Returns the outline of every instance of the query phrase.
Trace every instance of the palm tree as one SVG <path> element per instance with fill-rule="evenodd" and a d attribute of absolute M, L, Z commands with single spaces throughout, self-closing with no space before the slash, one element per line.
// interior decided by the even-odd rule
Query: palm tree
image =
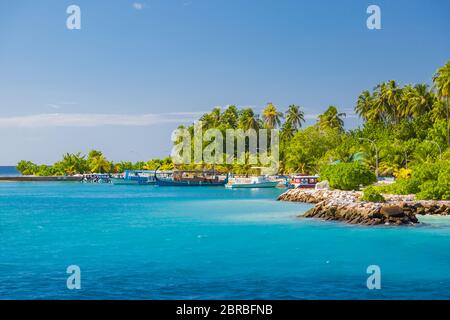
<path fill-rule="evenodd" d="M 279 112 L 276 107 L 272 103 L 268 103 L 264 110 L 263 111 L 263 116 L 264 126 L 268 129 L 275 129 L 276 127 L 281 125 L 281 119 L 283 116 L 282 112 Z"/>
<path fill-rule="evenodd" d="M 329 108 L 321 115 L 319 115 L 318 122 L 319 128 L 322 129 L 330 128 L 332 129 L 336 129 L 343 132 L 344 122 L 341 118 L 346 116 L 345 112 L 340 114 L 335 106 L 329 106 Z"/>
<path fill-rule="evenodd" d="M 444 100 L 440 99 L 435 99 L 434 103 L 432 108 L 431 115 L 433 121 L 436 122 L 442 119 L 445 119 L 447 115 L 447 108 L 446 103 Z"/>
<path fill-rule="evenodd" d="M 239 114 L 239 120 L 238 120 L 240 128 L 246 131 L 250 129 L 252 129 L 256 130 L 260 128 L 258 116 L 254 114 L 254 112 L 251 108 L 247 108 L 242 110 L 241 110 Z"/>
<path fill-rule="evenodd" d="M 102 154 L 91 159 L 91 161 L 89 165 L 90 167 L 91 172 L 96 173 L 102 173 L 109 172 L 111 169 L 111 164 Z"/>
<path fill-rule="evenodd" d="M 83 157 L 80 153 L 75 154 L 67 153 L 63 155 L 63 159 L 56 163 L 56 166 L 61 170 L 58 170 L 62 173 L 72 175 L 76 173 L 84 173 L 87 169 L 87 162 L 84 155 Z"/>
<path fill-rule="evenodd" d="M 283 125 L 281 130 L 280 137 L 282 141 L 288 141 L 293 138 L 296 131 L 297 130 L 293 128 L 290 122 L 286 121 Z"/>
<path fill-rule="evenodd" d="M 299 106 L 294 105 L 290 105 L 286 113 L 286 123 L 295 131 L 302 127 L 302 122 L 305 122 L 304 113 L 300 108 Z"/>
<path fill-rule="evenodd" d="M 385 123 L 390 122 L 399 123 L 399 116 L 400 108 L 402 100 L 402 90 L 397 84 L 395 80 L 391 80 L 389 81 L 378 85 L 375 89 L 375 95 L 376 99 L 374 104 L 375 108 L 373 112 L 379 113 L 382 117 Z"/>
<path fill-rule="evenodd" d="M 207 113 L 203 115 L 200 119 L 204 128 L 207 129 L 212 128 L 216 128 L 220 125 L 221 115 L 221 111 L 219 107 L 215 107 L 210 113 Z"/>
<path fill-rule="evenodd" d="M 210 114 L 212 121 L 213 128 L 214 127 L 218 127 L 220 125 L 221 115 L 221 109 L 219 107 L 215 107 Z"/>
<path fill-rule="evenodd" d="M 418 84 L 413 87 L 410 85 L 405 86 L 403 89 L 403 99 L 402 107 L 399 113 L 401 116 L 409 118 L 416 117 L 425 114 L 431 110 L 434 102 L 434 97 L 432 93 L 428 90 L 428 86 L 425 84 Z"/>
<path fill-rule="evenodd" d="M 446 100 L 446 108 L 447 130 L 447 141 L 450 148 L 450 134 L 449 111 L 449 104 L 450 82 L 450 60 L 442 67 L 437 70 L 433 78 L 434 86 L 437 90 L 437 96 L 442 100 Z"/>
<path fill-rule="evenodd" d="M 375 122 L 379 120 L 380 120 L 379 115 L 378 114 L 373 112 L 374 106 L 374 99 L 370 92 L 366 90 L 359 95 L 355 108 L 354 108 L 357 115 L 364 120 L 368 122 Z"/>
<path fill-rule="evenodd" d="M 228 128 L 236 128 L 238 124 L 238 110 L 236 106 L 232 105 L 230 105 L 223 113 L 220 119 L 221 124 Z"/>

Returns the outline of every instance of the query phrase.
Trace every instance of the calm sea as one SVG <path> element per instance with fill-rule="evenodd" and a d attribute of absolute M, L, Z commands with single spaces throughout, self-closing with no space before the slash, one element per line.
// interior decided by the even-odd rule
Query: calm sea
<path fill-rule="evenodd" d="M 0 176 L 15 176 L 22 175 L 16 170 L 15 166 L 0 166 Z"/>
<path fill-rule="evenodd" d="M 122 186 L 69 183 L 0 183 L 0 298 L 37 299 L 281 299 L 425 299 L 450 298 L 450 218 L 424 218 L 423 225 L 416 227 L 364 227 L 295 218 L 311 206 L 274 201 L 280 190 L 228 190 L 221 188 L 187 188 Z M 81 269 L 81 290 L 68 290 L 66 268 L 70 265 L 78 265 Z M 369 265 L 378 265 L 381 269 L 381 290 L 368 290 L 366 284 L 368 275 L 366 271 Z"/>

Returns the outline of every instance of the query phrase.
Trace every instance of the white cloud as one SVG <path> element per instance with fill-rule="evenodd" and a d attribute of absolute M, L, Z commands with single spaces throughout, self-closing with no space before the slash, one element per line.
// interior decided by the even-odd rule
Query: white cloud
<path fill-rule="evenodd" d="M 134 2 L 132 5 L 133 8 L 137 10 L 142 10 L 144 8 L 144 4 L 139 2 Z"/>
<path fill-rule="evenodd" d="M 68 114 L 62 113 L 42 114 L 22 116 L 6 117 L 0 118 L 0 128 L 9 128 L 13 127 L 24 128 L 65 127 L 88 127 L 111 126 L 145 126 L 168 123 L 179 124 L 183 124 L 190 123 L 198 119 L 204 112 L 175 112 L 171 113 L 135 115 L 111 114 Z"/>

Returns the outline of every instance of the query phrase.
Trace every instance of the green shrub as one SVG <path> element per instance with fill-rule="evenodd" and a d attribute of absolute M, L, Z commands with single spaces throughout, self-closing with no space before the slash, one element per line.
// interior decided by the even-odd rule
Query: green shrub
<path fill-rule="evenodd" d="M 394 184 L 386 186 L 377 187 L 378 192 L 393 194 L 416 194 L 416 199 L 443 200 L 450 200 L 450 161 L 439 161 L 434 163 L 423 163 L 412 168 L 412 173 L 410 178 L 402 179 L 397 180 Z"/>
<path fill-rule="evenodd" d="M 320 181 L 328 180 L 331 188 L 345 190 L 354 190 L 359 189 L 360 185 L 365 186 L 369 185 L 376 182 L 376 177 L 374 173 L 366 166 L 362 164 L 357 162 L 351 163 L 343 163 L 333 164 L 329 165 L 322 169 L 320 173 Z"/>
<path fill-rule="evenodd" d="M 17 165 L 16 168 L 22 175 L 35 175 L 38 170 L 38 166 L 32 162 L 30 161 L 21 160 Z"/>
<path fill-rule="evenodd" d="M 380 194 L 376 188 L 372 186 L 369 186 L 363 190 L 363 196 L 359 199 L 363 201 L 376 202 L 384 202 L 386 201 L 384 197 Z"/>
<path fill-rule="evenodd" d="M 377 189 L 379 192 L 387 194 L 395 194 L 402 195 L 415 194 L 419 192 L 419 188 L 420 184 L 418 180 L 409 178 L 410 179 L 400 179 L 398 180 L 394 183 L 389 185 L 383 186 L 378 186 Z"/>
<path fill-rule="evenodd" d="M 417 193 L 416 197 L 419 199 L 445 200 L 450 200 L 450 163 L 443 161 L 434 166 L 433 178 L 423 182 L 419 187 L 420 192 Z"/>

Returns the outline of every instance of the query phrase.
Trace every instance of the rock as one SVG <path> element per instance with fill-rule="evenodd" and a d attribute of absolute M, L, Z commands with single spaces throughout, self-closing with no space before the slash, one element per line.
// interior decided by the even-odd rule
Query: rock
<path fill-rule="evenodd" d="M 329 190 L 330 186 L 329 187 L 329 183 L 326 179 L 326 181 L 320 182 L 316 184 L 315 189 L 318 190 Z"/>
<path fill-rule="evenodd" d="M 373 226 L 382 224 L 389 225 L 410 225 L 418 223 L 416 215 L 431 214 L 450 215 L 450 201 L 416 201 L 414 195 L 384 195 L 387 203 L 374 203 L 358 200 L 362 193 L 357 191 L 347 191 L 320 189 L 316 190 L 312 189 L 291 189 L 279 196 L 278 200 L 285 201 L 303 202 L 315 204 L 315 207 L 307 211 L 303 216 L 307 218 L 318 218 L 333 221 L 342 221 L 353 224 L 361 224 Z"/>
<path fill-rule="evenodd" d="M 394 217 L 398 218 L 406 216 L 405 215 L 404 211 L 402 210 L 400 206 L 383 206 L 381 209 L 380 213 L 385 216 L 388 217 Z"/>

